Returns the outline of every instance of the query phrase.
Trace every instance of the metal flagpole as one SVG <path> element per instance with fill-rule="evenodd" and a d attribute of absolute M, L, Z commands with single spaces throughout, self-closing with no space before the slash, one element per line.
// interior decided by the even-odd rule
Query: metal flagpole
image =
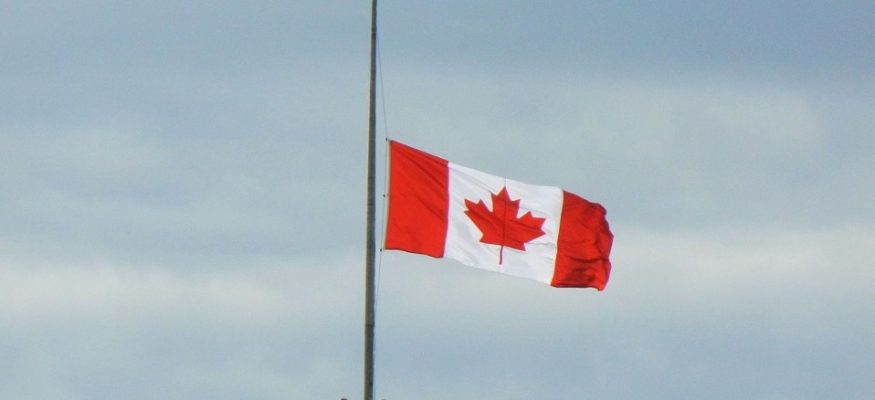
<path fill-rule="evenodd" d="M 375 152 L 376 140 L 375 136 L 376 126 L 376 50 L 377 28 L 377 0 L 372 0 L 371 11 L 370 67 L 369 100 L 369 112 L 367 184 L 366 268 L 365 311 L 364 396 L 364 400 L 373 400 L 374 390 L 374 339 L 375 317 L 375 212 Z"/>

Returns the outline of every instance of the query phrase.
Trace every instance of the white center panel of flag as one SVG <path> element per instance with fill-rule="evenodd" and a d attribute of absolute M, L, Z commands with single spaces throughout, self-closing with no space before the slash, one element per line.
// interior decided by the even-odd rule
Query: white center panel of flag
<path fill-rule="evenodd" d="M 488 270 L 540 281 L 548 284 L 552 281 L 556 256 L 559 225 L 562 210 L 563 194 L 562 190 L 556 187 L 532 185 L 488 174 L 449 162 L 449 205 L 445 257 L 452 258 L 466 265 Z M 536 218 L 544 218 L 543 224 L 540 228 L 544 234 L 524 243 L 525 250 L 521 250 L 502 245 L 480 242 L 484 234 L 466 213 L 467 209 L 466 200 L 473 203 L 483 202 L 491 210 L 495 210 L 492 197 L 498 195 L 505 188 L 512 202 L 519 200 L 519 209 L 516 215 L 508 215 L 507 218 L 519 218 L 529 212 Z"/>

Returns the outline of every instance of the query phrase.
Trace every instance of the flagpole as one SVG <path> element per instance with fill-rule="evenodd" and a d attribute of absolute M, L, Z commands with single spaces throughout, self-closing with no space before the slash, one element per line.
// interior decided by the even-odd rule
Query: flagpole
<path fill-rule="evenodd" d="M 374 339 L 375 317 L 375 255 L 376 251 L 375 238 L 375 177 L 376 115 L 376 50 L 377 28 L 377 0 L 372 0 L 371 9 L 370 67 L 369 94 L 369 123 L 368 136 L 367 199 L 366 254 L 365 318 L 364 391 L 364 400 L 373 400 L 374 390 Z"/>

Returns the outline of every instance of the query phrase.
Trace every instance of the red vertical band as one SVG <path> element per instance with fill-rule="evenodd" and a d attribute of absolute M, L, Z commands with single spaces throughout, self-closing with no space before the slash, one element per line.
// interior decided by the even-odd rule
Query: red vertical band
<path fill-rule="evenodd" d="M 551 284 L 555 287 L 591 287 L 602 291 L 605 287 L 609 277 L 611 266 L 609 258 L 613 237 L 605 217 L 606 211 L 600 204 L 590 202 L 578 196 L 564 191 L 563 204 L 558 239 L 558 245 L 554 275 Z"/>
<path fill-rule="evenodd" d="M 434 257 L 443 257 L 446 239 L 449 203 L 448 185 L 449 181 L 448 161 L 394 141 L 390 141 L 389 207 L 387 217 L 385 248 L 399 250 L 428 255 Z"/>

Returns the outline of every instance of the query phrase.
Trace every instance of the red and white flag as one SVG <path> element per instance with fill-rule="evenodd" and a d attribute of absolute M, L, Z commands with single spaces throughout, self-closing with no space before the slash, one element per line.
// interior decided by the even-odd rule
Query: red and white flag
<path fill-rule="evenodd" d="M 556 287 L 589 287 L 604 290 L 611 268 L 609 258 L 613 237 L 605 218 L 606 211 L 602 206 L 556 187 L 531 185 L 495 176 L 455 164 L 395 141 L 390 141 L 389 205 L 385 243 L 385 248 L 423 254 L 439 258 L 446 257 L 474 267 L 540 281 Z"/>

